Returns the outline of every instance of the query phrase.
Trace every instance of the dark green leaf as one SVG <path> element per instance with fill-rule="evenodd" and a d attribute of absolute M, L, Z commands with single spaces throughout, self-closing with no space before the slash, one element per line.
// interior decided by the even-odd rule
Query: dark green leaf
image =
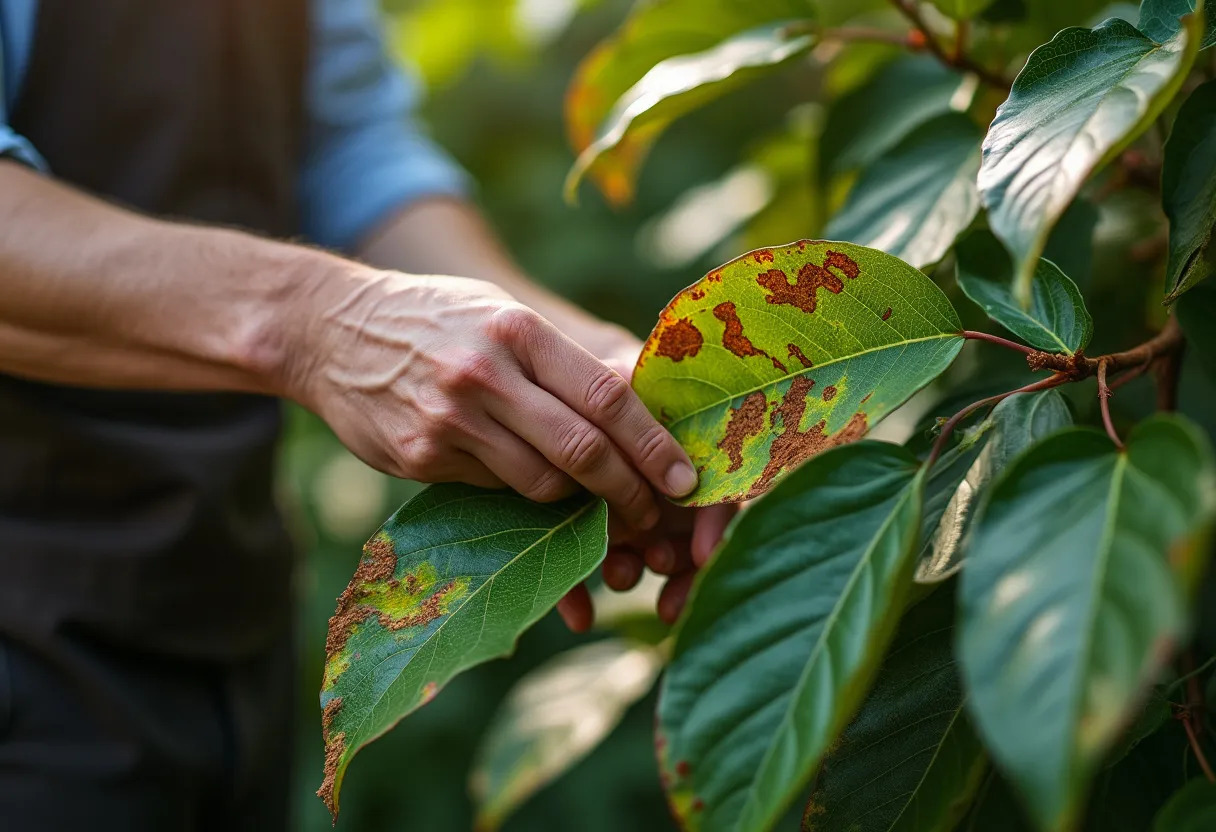
<path fill-rule="evenodd" d="M 685 828 L 709 832 L 770 830 L 816 769 L 857 708 L 898 622 L 916 551 L 923 486 L 916 459 L 897 446 L 865 441 L 823 453 L 792 473 L 772 493 L 739 517 L 711 565 L 699 575 L 678 633 L 672 662 L 662 684 L 657 727 L 660 764 L 672 808 Z"/>
<path fill-rule="evenodd" d="M 1191 781 L 1178 792 L 1174 796 L 1158 815 L 1154 825 L 1154 832 L 1212 832 L 1216 827 L 1216 784 L 1202 778 L 1198 778 Z"/>
<path fill-rule="evenodd" d="M 957 248 L 957 280 L 962 291 L 994 320 L 1029 345 L 1044 351 L 1072 354 L 1084 348 L 1092 336 L 1093 320 L 1075 283 L 1053 263 L 1044 259 L 1039 260 L 1032 277 L 1030 306 L 1024 309 L 1013 296 L 1012 287 L 999 272 L 1003 262 L 999 243 L 989 232 L 973 232 Z"/>
<path fill-rule="evenodd" d="M 1199 4 L 1198 0 L 1143 0 L 1140 6 L 1138 28 L 1145 34 L 1157 42 L 1162 43 L 1174 36 L 1183 28 L 1181 20 L 1184 16 L 1194 13 Z M 1205 49 L 1216 43 L 1216 17 L 1211 17 L 1204 27 L 1200 49 Z"/>
<path fill-rule="evenodd" d="M 961 585 L 962 618 L 960 654 L 972 712 L 992 754 L 1017 785 L 1043 830 L 1069 830 L 1076 822 L 1092 777 L 1187 626 L 1188 600 L 1207 552 L 1201 541 L 1210 519 L 1216 485 L 1210 451 L 1200 432 L 1180 417 L 1155 417 L 1134 428 L 1122 453 L 1104 434 L 1086 428 L 1056 432 L 1019 457 L 992 488 L 978 516 Z"/>
<path fill-rule="evenodd" d="M 1170 222 L 1169 255 L 1166 279 L 1167 301 L 1171 301 L 1211 274 L 1215 252 L 1209 250 L 1213 229 L 1216 224 L 1216 81 L 1210 81 L 1195 89 L 1179 111 L 1165 149 L 1162 176 L 1162 204 Z"/>
<path fill-rule="evenodd" d="M 865 167 L 894 146 L 917 127 L 938 115 L 967 108 L 972 88 L 961 75 L 944 67 L 931 56 L 905 57 L 889 63 L 863 85 L 843 96 L 830 107 L 821 142 L 821 163 L 824 170 L 832 174 Z"/>
<path fill-rule="evenodd" d="M 926 276 L 891 255 L 847 243 L 805 241 L 782 247 L 758 250 L 732 261 L 680 293 L 665 310 L 643 350 L 633 377 L 633 386 L 653 414 L 674 434 L 700 472 L 700 487 L 685 501 L 693 505 L 738 501 L 763 494 L 784 474 L 815 453 L 855 439 L 948 366 L 962 346 L 961 325 L 945 294 Z"/>
<path fill-rule="evenodd" d="M 971 223 L 980 208 L 974 180 L 980 164 L 979 131 L 964 114 L 946 114 L 923 124 L 865 170 L 840 211 L 830 220 L 823 235 L 831 239 L 842 239 L 880 249 L 920 269 L 937 262 L 947 253 L 958 235 Z"/>
<path fill-rule="evenodd" d="M 867 700 L 826 761 L 806 810 L 803 828 L 809 832 L 949 832 L 954 829 L 982 781 L 986 765 L 985 754 L 964 710 L 962 689 L 953 654 L 953 604 L 949 593 L 940 592 L 912 608 L 906 615 Z"/>
<path fill-rule="evenodd" d="M 970 810 L 955 832 L 1035 832 L 1033 827 L 1026 818 L 1017 798 L 1009 784 L 995 770 L 991 770 L 981 786 Z"/>
<path fill-rule="evenodd" d="M 1161 728 L 1172 716 L 1171 706 L 1158 690 L 1154 689 L 1150 694 L 1134 722 L 1123 731 L 1117 743 L 1107 755 L 1107 765 L 1115 765 L 1125 757 L 1143 740 Z"/>
<path fill-rule="evenodd" d="M 1013 253 L 1015 262 L 1014 297 L 1026 309 L 1031 301 L 1031 278 L 1050 231 L 1092 172 L 1114 157 L 1155 119 L 1176 92 L 1191 67 L 1198 44 L 1199 19 L 1192 19 L 1189 29 L 1163 45 L 1158 45 L 1123 20 L 1111 19 L 1093 29 L 1068 28 L 1032 53 L 988 131 L 978 183 L 992 229 Z"/>
<path fill-rule="evenodd" d="M 471 773 L 470 790 L 477 807 L 477 832 L 495 831 L 516 808 L 591 752 L 618 725 L 627 708 L 649 692 L 663 665 L 662 653 L 654 647 L 620 639 L 608 639 L 563 652 L 521 679 L 508 695 L 484 735 Z"/>
<path fill-rule="evenodd" d="M 608 513 L 602 500 L 579 496 L 557 503 L 538 505 L 508 491 L 492 491 L 456 484 L 430 486 L 396 512 L 365 546 L 363 557 L 330 622 L 324 680 L 321 695 L 326 753 L 325 777 L 319 792 L 336 818 L 340 788 L 349 762 L 359 750 L 433 697 L 453 676 L 486 660 L 510 654 L 519 635 L 553 607 L 562 596 L 592 572 L 606 554 Z"/>
<path fill-rule="evenodd" d="M 1174 308 L 1179 322 L 1187 338 L 1188 351 L 1196 355 L 1209 378 L 1216 384 L 1216 310 L 1216 285 L 1206 283 L 1197 286 L 1179 298 Z"/>

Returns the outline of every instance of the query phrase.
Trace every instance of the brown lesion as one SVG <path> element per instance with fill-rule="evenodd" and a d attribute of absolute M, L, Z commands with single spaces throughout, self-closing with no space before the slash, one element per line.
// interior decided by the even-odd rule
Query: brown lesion
<path fill-rule="evenodd" d="M 892 309 L 893 308 L 889 307 L 882 313 L 881 318 L 883 321 L 887 321 L 891 317 L 892 313 Z"/>
<path fill-rule="evenodd" d="M 368 593 L 367 585 L 390 581 L 394 575 L 397 559 L 392 542 L 382 534 L 377 534 L 364 547 L 363 556 L 350 582 L 337 599 L 337 609 L 330 619 L 326 640 L 326 655 L 331 658 L 341 652 L 356 626 L 374 614 L 374 611 L 360 603 Z"/>
<path fill-rule="evenodd" d="M 804 368 L 809 368 L 813 367 L 813 363 L 797 345 L 790 342 L 787 346 L 788 357 L 796 359 L 802 364 Z"/>
<path fill-rule="evenodd" d="M 656 354 L 670 359 L 675 362 L 696 356 L 703 345 L 703 336 L 689 318 L 685 317 L 670 323 L 660 331 Z"/>
<path fill-rule="evenodd" d="M 345 732 L 331 733 L 332 725 L 342 706 L 342 697 L 334 697 L 325 705 L 322 715 L 322 732 L 325 751 L 325 757 L 322 782 L 316 794 L 322 799 L 332 815 L 336 819 L 337 809 L 334 797 L 334 791 L 338 766 L 345 752 Z"/>
<path fill-rule="evenodd" d="M 825 387 L 822 393 L 822 398 L 824 402 L 830 402 L 836 395 L 838 391 L 835 386 L 830 385 Z"/>
<path fill-rule="evenodd" d="M 764 416 L 767 409 L 767 400 L 763 391 L 754 391 L 747 396 L 738 408 L 731 409 L 724 436 L 716 447 L 725 452 L 730 460 L 726 473 L 733 473 L 743 466 L 743 447 L 746 440 L 761 433 L 765 426 Z"/>
<path fill-rule="evenodd" d="M 389 614 L 382 612 L 378 613 L 378 619 L 381 626 L 390 631 L 398 631 L 409 627 L 424 626 L 439 618 L 443 613 L 443 604 L 448 595 L 458 588 L 458 581 L 450 581 L 425 599 L 414 612 L 400 618 L 395 619 Z M 418 594 L 416 589 L 409 594 Z"/>
<path fill-rule="evenodd" d="M 813 263 L 807 263 L 802 266 L 795 282 L 791 284 L 786 273 L 778 269 L 772 269 L 757 276 L 757 283 L 770 293 L 767 297 L 767 303 L 793 306 L 808 314 L 814 313 L 818 304 L 817 291 L 822 288 L 834 294 L 840 294 L 844 288 L 844 281 L 836 272 L 849 279 L 856 279 L 860 274 L 860 268 L 856 262 L 841 252 L 827 251 L 823 266 Z"/>
<path fill-rule="evenodd" d="M 724 347 L 733 354 L 742 358 L 757 356 L 768 358 L 774 368 L 784 374 L 788 372 L 784 364 L 763 350 L 755 346 L 744 333 L 743 325 L 738 316 L 736 303 L 728 301 L 719 304 L 713 308 L 713 315 L 725 324 L 722 340 Z"/>
<path fill-rule="evenodd" d="M 767 249 L 762 249 L 752 253 L 752 257 L 757 264 L 770 263 L 774 262 L 775 257 L 772 251 Z"/>

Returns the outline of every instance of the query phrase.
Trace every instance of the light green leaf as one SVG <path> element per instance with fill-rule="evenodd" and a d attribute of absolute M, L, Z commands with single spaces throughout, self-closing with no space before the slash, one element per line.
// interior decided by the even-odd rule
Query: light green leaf
<path fill-rule="evenodd" d="M 891 255 L 847 243 L 805 241 L 784 247 L 758 250 L 732 261 L 680 293 L 665 310 L 645 346 L 633 376 L 633 386 L 653 414 L 674 434 L 701 473 L 700 486 L 685 502 L 696 506 L 758 497 L 802 461 L 820 451 L 855 439 L 948 366 L 962 346 L 961 323 L 942 291 L 924 275 Z"/>
<path fill-rule="evenodd" d="M 991 753 L 1022 793 L 1033 816 L 1044 831 L 1073 829 L 1093 776 L 1187 627 L 1188 601 L 1208 553 L 1204 534 L 1210 523 L 1216 488 L 1211 452 L 1199 431 L 1179 417 L 1155 417 L 1136 426 L 1122 452 L 1102 433 L 1089 429 L 1069 429 L 1052 435 L 1021 455 L 993 486 L 979 514 L 961 585 L 960 655 L 972 713 Z"/>
<path fill-rule="evenodd" d="M 986 135 L 978 185 L 993 230 L 1013 253 L 1015 262 L 1014 296 L 1024 309 L 1031 304 L 1031 278 L 1052 227 L 1092 173 L 1113 158 L 1151 123 L 1175 94 L 1194 61 L 1201 22 L 1199 15 L 1189 18 L 1188 29 L 1163 45 L 1156 44 L 1125 21 L 1112 18 L 1094 29 L 1068 28 L 1032 53 Z"/>
<path fill-rule="evenodd" d="M 453 676 L 486 660 L 510 654 L 518 637 L 600 564 L 607 548 L 607 510 L 603 501 L 580 495 L 558 503 L 539 505 L 508 491 L 490 491 L 456 483 L 430 486 L 399 509 L 364 547 L 363 557 L 330 622 L 321 700 L 326 753 L 324 780 L 318 793 L 337 817 L 339 792 L 348 764 L 359 749 L 393 727 L 401 719 L 431 699 Z"/>
<path fill-rule="evenodd" d="M 1154 832 L 1210 832 L 1216 828 L 1216 784 L 1202 778 L 1196 778 L 1178 791 L 1157 816 L 1154 826 Z"/>
<path fill-rule="evenodd" d="M 470 788 L 477 808 L 477 832 L 496 830 L 515 809 L 590 753 L 617 726 L 627 709 L 650 691 L 664 663 L 658 648 L 621 639 L 608 639 L 563 652 L 521 679 L 508 695 L 483 736 L 471 774 Z"/>
<path fill-rule="evenodd" d="M 982 12 L 992 4 L 994 0 L 929 0 L 937 9 L 950 18 L 960 21 L 969 20 Z"/>
<path fill-rule="evenodd" d="M 864 84 L 843 96 L 831 106 L 821 139 L 820 152 L 821 165 L 826 172 L 835 173 L 866 167 L 897 144 L 917 127 L 941 114 L 967 109 L 975 86 L 958 73 L 944 67 L 931 56 L 917 56 L 898 59 L 886 65 Z"/>
<path fill-rule="evenodd" d="M 940 592 L 913 607 L 904 618 L 868 699 L 825 762 L 804 816 L 803 832 L 952 832 L 984 778 L 986 756 L 964 710 L 964 695 L 953 655 L 953 604 L 949 593 Z"/>
<path fill-rule="evenodd" d="M 593 141 L 581 151 L 567 178 L 565 188 L 567 200 L 576 200 L 578 185 L 588 172 L 602 165 L 607 172 L 615 171 L 628 180 L 621 182 L 621 200 L 606 190 L 611 202 L 626 202 L 632 195 L 633 181 L 651 145 L 670 123 L 734 89 L 758 79 L 788 61 L 808 51 L 816 41 L 806 20 L 786 20 L 770 23 L 735 34 L 705 51 L 671 57 L 656 64 L 618 99 L 600 126 Z"/>
<path fill-rule="evenodd" d="M 1167 301 L 1172 301 L 1213 272 L 1215 251 L 1209 250 L 1216 219 L 1216 81 L 1210 81 L 1195 89 L 1180 109 L 1165 147 L 1162 177 L 1162 205 L 1170 222 L 1169 255 L 1166 278 Z"/>
<path fill-rule="evenodd" d="M 793 473 L 768 496 L 739 517 L 711 565 L 699 575 L 678 631 L 672 661 L 661 687 L 656 743 L 669 801 L 684 830 L 754 832 L 771 829 L 810 778 L 859 705 L 899 619 L 916 551 L 923 486 L 916 459 L 900 447 L 866 440 L 822 454 Z"/>
<path fill-rule="evenodd" d="M 1077 285 L 1051 261 L 1039 259 L 1032 276 L 1030 305 L 1024 309 L 1013 296 L 1013 288 L 1006 278 L 1007 270 L 1001 268 L 1009 262 L 995 238 L 987 232 L 974 232 L 957 247 L 957 281 L 962 291 L 994 320 L 1026 343 L 1040 350 L 1071 355 L 1087 346 L 1092 335 L 1093 321 Z"/>
<path fill-rule="evenodd" d="M 920 269 L 936 263 L 949 251 L 959 233 L 966 229 L 980 209 L 975 182 L 980 160 L 980 133 L 966 115 L 950 113 L 936 118 L 915 130 L 890 151 L 867 167 L 850 193 L 847 202 L 828 224 L 824 236 L 833 239 L 842 239 L 883 250 Z"/>
<path fill-rule="evenodd" d="M 1201 4 L 1196 0 L 1143 0 L 1140 6 L 1138 28 L 1146 35 L 1159 43 L 1163 43 L 1176 35 L 1183 27 L 1182 18 L 1195 12 Z M 1205 49 L 1216 43 L 1216 15 L 1207 21 L 1203 31 L 1200 49 Z"/>

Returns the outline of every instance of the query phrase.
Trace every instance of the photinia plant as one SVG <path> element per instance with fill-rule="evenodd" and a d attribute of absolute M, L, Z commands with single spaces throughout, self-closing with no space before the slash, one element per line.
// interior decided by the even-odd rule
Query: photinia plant
<path fill-rule="evenodd" d="M 830 238 L 766 246 L 731 260 L 678 294 L 661 314 L 633 373 L 634 390 L 690 454 L 702 478 L 688 505 L 745 502 L 670 634 L 640 613 L 614 614 L 613 636 L 559 656 L 522 683 L 495 719 L 472 778 L 481 829 L 496 829 L 521 802 L 591 750 L 659 678 L 655 739 L 659 776 L 678 827 L 692 832 L 771 830 L 800 810 L 802 830 L 1159 830 L 1215 829 L 1216 634 L 1210 533 L 1216 514 L 1216 349 L 1212 235 L 1216 220 L 1216 31 L 1198 0 L 1148 0 L 1107 20 L 1084 0 L 869 0 L 645 0 L 577 72 L 566 105 L 577 161 L 568 183 L 571 194 L 587 176 L 612 204 L 628 203 L 648 152 L 671 121 L 771 73 L 802 73 L 819 83 L 826 113 L 810 142 L 813 176 L 795 164 L 772 171 L 780 200 L 799 190 L 830 217 L 804 235 Z M 606 507 L 588 496 L 540 506 L 509 493 L 435 485 L 401 508 L 371 540 L 330 624 L 322 703 L 326 764 L 320 794 L 334 814 L 350 758 L 471 665 L 509 653 L 520 634 L 598 566 L 608 547 Z M 903 445 L 864 437 L 893 412 L 911 429 Z M 764 211 L 746 234 L 763 234 Z"/>

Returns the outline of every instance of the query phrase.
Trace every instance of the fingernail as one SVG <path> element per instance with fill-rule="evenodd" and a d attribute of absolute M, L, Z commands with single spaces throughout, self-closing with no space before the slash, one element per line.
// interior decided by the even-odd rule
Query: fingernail
<path fill-rule="evenodd" d="M 670 493 L 674 496 L 681 497 L 688 495 L 697 487 L 698 481 L 697 473 L 689 463 L 680 461 L 672 464 L 666 472 L 665 481 Z"/>

